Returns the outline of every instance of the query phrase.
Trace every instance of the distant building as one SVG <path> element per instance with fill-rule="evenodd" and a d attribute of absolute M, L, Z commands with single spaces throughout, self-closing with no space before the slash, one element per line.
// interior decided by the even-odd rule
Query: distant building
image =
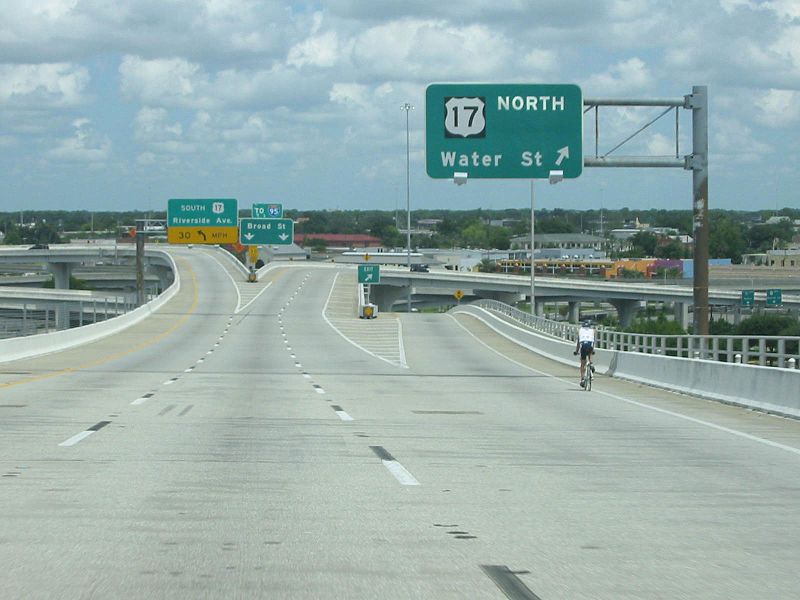
<path fill-rule="evenodd" d="M 771 250 L 767 251 L 764 264 L 771 267 L 775 267 L 800 270 L 800 248 L 791 248 L 793 249 L 779 250 Z"/>
<path fill-rule="evenodd" d="M 306 246 L 308 241 L 318 240 L 322 241 L 330 248 L 343 248 L 347 249 L 358 248 L 364 248 L 372 246 L 377 246 L 381 244 L 381 239 L 364 234 L 334 234 L 312 233 L 295 233 L 295 243 L 301 246 Z"/>
<path fill-rule="evenodd" d="M 419 232 L 431 232 L 435 231 L 439 224 L 443 223 L 443 219 L 421 219 L 417 221 L 417 228 Z"/>
<path fill-rule="evenodd" d="M 576 258 L 604 258 L 607 240 L 601 237 L 587 234 L 563 233 L 565 234 L 538 234 L 534 235 L 535 259 L 546 258 L 560 258 L 565 257 Z M 511 240 L 512 248 L 518 249 L 512 252 L 510 258 L 515 259 L 526 259 L 530 257 L 530 235 L 515 236 Z"/>
<path fill-rule="evenodd" d="M 503 218 L 505 219 L 495 219 L 489 221 L 489 225 L 494 227 L 513 228 L 516 224 L 520 223 L 520 219 Z"/>
<path fill-rule="evenodd" d="M 783 222 L 789 222 L 792 220 L 787 216 L 783 216 L 777 215 L 768 218 L 765 222 L 766 225 L 775 225 L 779 224 Z"/>

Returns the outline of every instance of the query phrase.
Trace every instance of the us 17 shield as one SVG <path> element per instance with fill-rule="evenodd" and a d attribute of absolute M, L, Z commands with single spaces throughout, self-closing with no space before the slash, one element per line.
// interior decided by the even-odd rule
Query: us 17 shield
<path fill-rule="evenodd" d="M 449 97 L 444 99 L 445 117 L 445 137 L 452 138 L 478 138 L 485 137 L 486 129 L 485 104 L 485 97 Z"/>

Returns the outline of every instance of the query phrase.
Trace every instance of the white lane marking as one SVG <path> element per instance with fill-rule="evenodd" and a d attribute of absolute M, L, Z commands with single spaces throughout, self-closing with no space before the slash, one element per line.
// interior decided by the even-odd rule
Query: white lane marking
<path fill-rule="evenodd" d="M 210 350 L 205 354 L 209 355 L 213 353 L 213 350 Z"/>
<path fill-rule="evenodd" d="M 336 413 L 342 421 L 353 421 L 354 419 L 346 412 L 342 410 L 343 411 L 335 411 Z"/>
<path fill-rule="evenodd" d="M 271 286 L 273 282 L 271 281 L 266 284 L 263 289 L 258 292 L 249 302 L 236 311 L 238 313 L 245 309 L 249 306 L 257 299 Z"/>
<path fill-rule="evenodd" d="M 397 367 L 398 364 L 389 360 L 370 351 L 349 338 L 332 323 L 328 318 L 326 314 L 329 305 L 335 288 L 339 274 L 338 271 L 335 275 L 328 297 L 322 311 L 322 317 L 329 326 L 344 339 L 351 344 L 366 353 L 393 366 Z M 405 369 L 409 368 L 405 362 L 403 355 L 400 366 Z M 400 328 L 398 332 L 401 338 L 400 343 L 402 346 L 402 329 Z"/>
<path fill-rule="evenodd" d="M 396 460 L 382 460 L 383 464 L 396 479 L 403 485 L 415 486 L 420 484 L 416 478 Z"/>
<path fill-rule="evenodd" d="M 304 372 L 303 377 L 307 379 L 311 379 L 311 378 L 310 374 L 305 373 Z"/>
<path fill-rule="evenodd" d="M 607 392 L 592 389 L 592 393 L 601 395 L 636 406 L 671 416 L 765 445 L 800 455 L 800 449 L 719 425 L 693 417 L 626 398 Z M 507 360 L 524 368 L 574 387 L 574 381 L 567 380 L 538 370 L 518 362 L 502 354 L 478 338 L 458 321 L 453 315 L 449 315 L 458 325 L 485 347 Z M 466 312 L 470 316 L 477 319 L 502 336 L 514 341 L 504 334 L 483 318 Z M 531 348 L 524 345 L 522 347 Z"/>
<path fill-rule="evenodd" d="M 175 379 L 171 379 L 162 383 L 164 384 L 162 385 L 170 385 L 174 383 L 175 383 L 176 380 Z"/>
<path fill-rule="evenodd" d="M 191 367 L 186 369 L 185 368 L 184 373 L 188 373 L 193 371 L 193 367 Z"/>
<path fill-rule="evenodd" d="M 326 394 L 326 392 L 324 390 L 324 389 L 318 387 L 314 389 L 319 394 Z"/>
<path fill-rule="evenodd" d="M 131 402 L 131 405 L 140 405 L 147 401 L 150 398 L 146 397 L 141 397 Z"/>
<path fill-rule="evenodd" d="M 295 359 L 296 357 L 296 355 L 295 354 L 291 354 L 290 357 L 290 358 Z"/>
<path fill-rule="evenodd" d="M 295 365 L 297 368 L 301 368 L 302 367 L 301 363 L 297 362 L 295 362 Z"/>
<path fill-rule="evenodd" d="M 96 432 L 93 430 L 86 430 L 81 432 L 58 444 L 60 446 L 71 446 L 76 444 L 87 437 Z"/>
<path fill-rule="evenodd" d="M 197 365 L 198 364 L 203 363 L 205 359 L 203 358 L 196 360 Z"/>
<path fill-rule="evenodd" d="M 232 283 L 237 294 L 237 302 L 236 304 L 237 308 L 234 312 L 234 314 L 239 312 L 238 306 L 239 307 L 241 303 L 241 293 L 239 287 L 225 266 L 212 254 L 208 252 L 207 256 L 209 256 L 216 262 L 217 262 Z"/>

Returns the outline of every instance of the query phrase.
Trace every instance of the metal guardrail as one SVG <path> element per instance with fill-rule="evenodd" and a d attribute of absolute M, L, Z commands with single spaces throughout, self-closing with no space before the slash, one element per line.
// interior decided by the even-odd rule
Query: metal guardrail
<path fill-rule="evenodd" d="M 786 368 L 800 368 L 800 337 L 715 335 L 669 335 L 628 333 L 600 327 L 596 329 L 596 348 L 603 349 L 645 353 L 691 359 L 698 359 Z M 572 324 L 548 319 L 530 314 L 496 300 L 478 300 L 472 304 L 503 315 L 514 321 L 545 335 L 572 342 L 576 342 L 579 326 Z"/>
<path fill-rule="evenodd" d="M 129 295 L 90 298 L 70 302 L 67 306 L 58 302 L 48 302 L 47 300 L 9 303 L 0 299 L 0 339 L 33 335 L 57 331 L 56 314 L 60 311 L 67 310 L 69 328 L 80 327 L 84 325 L 101 322 L 126 313 L 136 308 L 134 299 Z"/>

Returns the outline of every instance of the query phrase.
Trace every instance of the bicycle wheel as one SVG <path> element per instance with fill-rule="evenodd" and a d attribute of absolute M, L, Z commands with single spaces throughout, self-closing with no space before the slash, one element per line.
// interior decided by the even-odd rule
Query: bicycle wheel
<path fill-rule="evenodd" d="M 584 390 L 586 391 L 590 391 L 592 387 L 593 374 L 592 373 L 591 365 L 590 364 L 588 368 L 587 368 L 585 380 L 585 385 Z"/>

